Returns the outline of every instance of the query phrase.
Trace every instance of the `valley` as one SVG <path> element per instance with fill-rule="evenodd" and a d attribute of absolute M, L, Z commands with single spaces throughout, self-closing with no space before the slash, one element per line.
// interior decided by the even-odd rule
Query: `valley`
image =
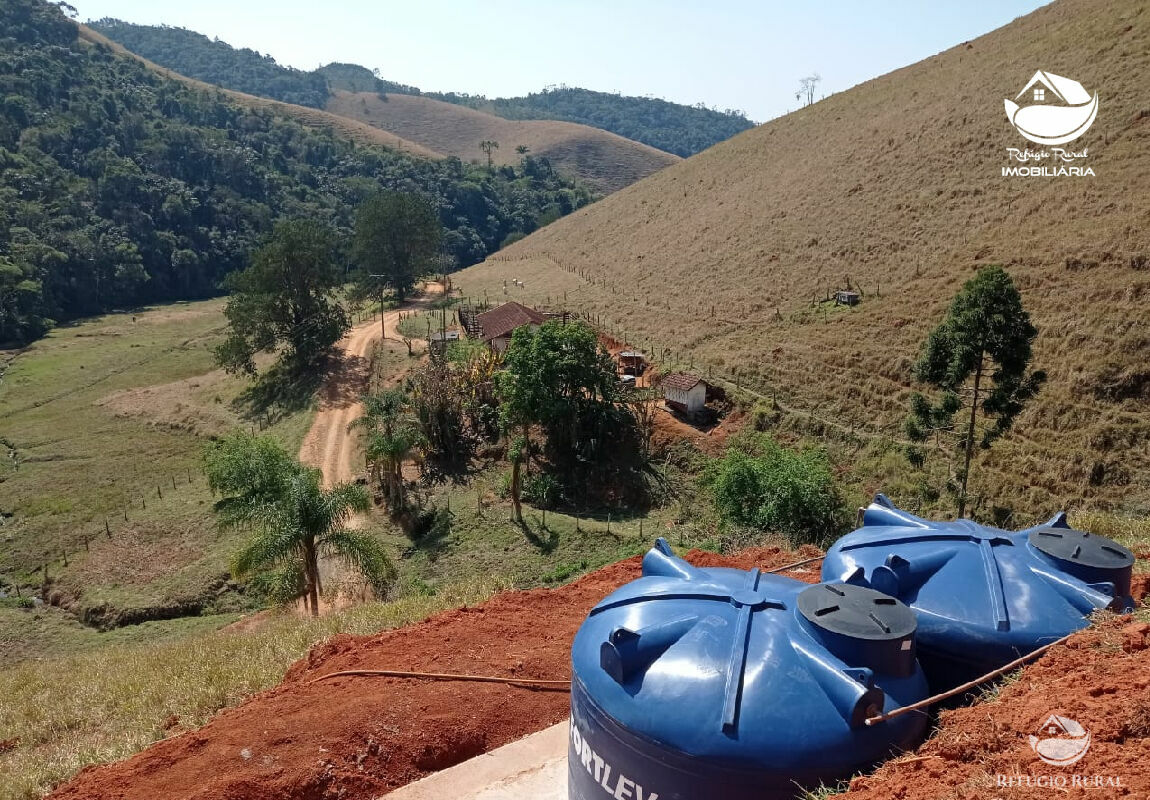
<path fill-rule="evenodd" d="M 559 86 L 520 98 L 426 92 L 341 61 L 307 72 L 189 30 L 104 19 L 82 26 L 44 0 L 10 0 L 0 18 L 0 330 L 0 799 L 371 800 L 563 721 L 572 711 L 573 637 L 607 594 L 645 574 L 631 617 L 586 651 L 613 702 L 651 702 L 642 678 L 728 675 L 721 705 L 703 710 L 728 739 L 742 692 L 771 673 L 746 654 L 779 632 L 806 611 L 769 597 L 776 578 L 873 593 L 914 621 L 899 648 L 900 680 L 940 656 L 923 642 L 938 614 L 920 603 L 936 573 L 972 619 L 988 596 L 991 627 L 1023 658 L 1030 633 L 1055 646 L 949 694 L 923 682 L 920 704 L 877 687 L 889 667 L 831 647 L 821 633 L 785 634 L 803 659 L 816 644 L 847 705 L 817 680 L 795 683 L 860 742 L 891 709 L 927 714 L 929 731 L 882 762 L 797 788 L 794 800 L 999 798 L 995 775 L 1034 775 L 1047 768 L 1032 740 L 1049 714 L 1073 715 L 1094 737 L 1086 769 L 1123 776 L 1128 798 L 1150 789 L 1137 764 L 1150 750 L 1150 311 L 1150 113 L 1143 93 L 1150 66 L 1150 11 L 1139 0 L 1059 0 L 922 60 L 755 125 L 743 113 Z M 1036 68 L 1071 75 L 1096 96 L 1097 120 L 1069 147 L 1093 175 L 1007 175 L 1025 141 L 1002 110 Z M 879 565 L 823 572 L 842 539 L 882 518 Z M 1097 542 L 1103 564 L 1050 555 L 1026 535 Z M 683 643 L 723 641 L 728 613 L 743 626 L 731 652 L 693 662 Z M 978 580 L 950 576 L 969 544 Z M 1034 632 L 1060 613 L 1077 626 L 1046 637 Z M 919 560 L 899 548 L 938 535 L 935 550 Z M 1053 601 L 1037 609 L 1027 580 L 1048 583 Z M 642 610 L 647 599 L 673 600 L 666 619 Z M 1012 785 L 1011 797 L 1044 800 L 1040 787 Z M 721 611 L 685 614 L 702 597 Z M 694 579 L 706 584 L 678 595 L 668 587 Z"/>

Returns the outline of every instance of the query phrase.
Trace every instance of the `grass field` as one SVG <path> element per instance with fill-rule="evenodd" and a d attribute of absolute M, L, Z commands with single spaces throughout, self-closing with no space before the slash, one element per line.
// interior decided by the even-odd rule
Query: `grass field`
<path fill-rule="evenodd" d="M 0 384 L 0 428 L 7 447 L 0 464 L 0 578 L 10 594 L 15 583 L 26 597 L 32 590 L 102 625 L 193 613 L 227 612 L 243 606 L 242 599 L 228 589 L 226 564 L 237 535 L 220 533 L 211 514 L 212 498 L 200 471 L 199 451 L 207 438 L 238 426 L 262 428 L 296 449 L 312 417 L 307 410 L 276 417 L 249 417 L 234 403 L 249 383 L 214 369 L 211 352 L 223 326 L 222 301 L 206 301 L 111 315 L 61 327 L 11 360 Z M 55 624 L 53 637 L 41 637 L 18 616 L 28 612 L 0 607 L 1 661 L 32 656 L 42 644 L 50 653 L 66 650 L 70 640 L 83 649 L 101 634 L 77 624 Z"/>
<path fill-rule="evenodd" d="M 527 146 L 532 156 L 548 159 L 556 169 L 579 178 L 604 194 L 615 191 L 679 160 L 677 156 L 608 132 L 577 123 L 538 120 L 516 121 L 457 105 L 419 96 L 391 94 L 383 101 L 376 93 L 353 93 L 335 92 L 327 107 L 328 112 L 378 128 L 442 154 L 455 156 L 466 162 L 486 163 L 487 157 L 478 145 L 485 140 L 496 140 L 500 147 L 491 154 L 496 165 L 518 164 L 522 157 L 515 149 L 520 145 Z"/>
<path fill-rule="evenodd" d="M 509 285 L 507 299 L 557 304 L 597 316 L 607 328 L 671 364 L 715 375 L 808 414 L 818 426 L 898 439 L 913 387 L 909 370 L 929 329 L 941 321 L 952 296 L 980 265 L 1000 263 L 1012 274 L 1039 330 L 1034 365 L 1049 372 L 1049 384 L 977 468 L 972 479 L 982 515 L 996 507 L 1022 521 L 1040 519 L 1063 507 L 1150 511 L 1150 314 L 1150 195 L 1143 190 L 1150 178 L 1150 119 L 1137 77 L 1150 71 L 1150 37 L 1135 0 L 1069 0 L 1042 8 L 993 33 L 740 134 L 548 226 L 455 278 L 464 295 L 502 301 L 504 282 L 518 277 L 526 286 Z M 1076 149 L 1087 148 L 1096 177 L 1082 180 L 1002 177 L 1008 148 L 1025 145 L 1003 116 L 1000 98 L 1013 96 L 1050 52 L 1059 52 L 1059 70 L 1111 99 Z M 833 313 L 811 303 L 848 284 L 864 293 L 861 305 Z"/>
<path fill-rule="evenodd" d="M 0 800 L 32 800 L 84 766 L 123 758 L 170 734 L 197 727 L 222 708 L 234 705 L 253 693 L 276 684 L 293 661 L 305 654 L 311 644 L 336 633 L 369 633 L 418 621 L 437 611 L 484 600 L 501 586 L 496 580 L 458 581 L 433 596 L 416 594 L 390 603 L 373 603 L 314 619 L 302 619 L 286 612 L 255 620 L 248 628 L 207 632 L 185 629 L 179 637 L 139 644 L 122 641 L 92 652 L 57 658 L 49 662 L 30 662 L 0 670 L 0 728 L 5 738 L 19 740 L 14 750 L 0 750 Z"/>

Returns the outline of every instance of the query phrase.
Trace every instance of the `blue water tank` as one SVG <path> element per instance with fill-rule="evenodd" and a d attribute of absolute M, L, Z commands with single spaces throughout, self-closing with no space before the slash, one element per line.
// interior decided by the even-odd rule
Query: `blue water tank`
<path fill-rule="evenodd" d="M 1089 615 L 1100 608 L 1124 611 L 1133 607 L 1129 589 L 1134 556 L 1128 549 L 1107 538 L 1072 529 L 1061 512 L 1044 525 L 1012 533 L 963 519 L 951 522 L 932 522 L 900 510 L 880 494 L 863 514 L 863 527 L 839 539 L 827 552 L 821 577 L 876 589 L 900 599 L 914 610 L 917 616 L 919 658 L 935 691 L 952 687 L 994 670 L 1039 647 L 1089 624 Z"/>
<path fill-rule="evenodd" d="M 895 750 L 914 746 L 924 734 L 926 716 L 912 713 L 868 727 L 866 718 L 926 698 L 928 685 L 916 660 L 914 615 L 902 602 L 864 587 L 830 584 L 811 585 L 761 571 L 695 567 L 676 557 L 661 538 L 643 560 L 642 577 L 617 590 L 593 609 L 574 640 L 569 753 L 569 797 L 573 800 L 771 800 L 795 797 L 799 786 L 813 787 L 847 777 Z"/>

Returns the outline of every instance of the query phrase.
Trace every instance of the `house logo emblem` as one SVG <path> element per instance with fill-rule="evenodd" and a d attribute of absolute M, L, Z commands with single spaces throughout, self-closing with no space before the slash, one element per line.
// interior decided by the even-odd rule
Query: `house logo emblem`
<path fill-rule="evenodd" d="M 1043 724 L 1037 735 L 1029 735 L 1029 744 L 1042 761 L 1048 764 L 1065 767 L 1077 763 L 1087 752 L 1091 743 L 1091 735 L 1077 721 L 1052 713 Z"/>
<path fill-rule="evenodd" d="M 1006 116 L 1018 132 L 1028 140 L 1040 145 L 1060 145 L 1077 139 L 1089 129 L 1096 118 L 1099 102 L 1097 92 L 1092 96 L 1079 82 L 1039 69 L 1013 100 L 1004 98 Z M 1016 102 L 1021 99 L 1024 104 Z"/>

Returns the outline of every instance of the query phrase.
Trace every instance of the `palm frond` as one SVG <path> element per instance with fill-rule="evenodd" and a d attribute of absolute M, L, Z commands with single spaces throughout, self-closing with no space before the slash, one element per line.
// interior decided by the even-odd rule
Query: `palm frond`
<path fill-rule="evenodd" d="M 306 578 L 303 560 L 297 557 L 289 560 L 275 568 L 262 570 L 254 574 L 249 582 L 251 589 L 272 603 L 282 605 L 295 601 L 306 593 Z"/>
<path fill-rule="evenodd" d="M 237 578 L 252 574 L 262 569 L 296 558 L 302 546 L 302 537 L 299 527 L 291 522 L 286 516 L 282 514 L 276 518 L 266 520 L 244 547 L 235 553 L 231 561 L 231 569 L 233 576 Z"/>
<path fill-rule="evenodd" d="M 381 543 L 370 535 L 340 527 L 328 533 L 320 543 L 321 552 L 328 556 L 336 557 L 357 571 L 372 587 L 378 596 L 384 596 L 397 575 L 396 569 Z"/>

